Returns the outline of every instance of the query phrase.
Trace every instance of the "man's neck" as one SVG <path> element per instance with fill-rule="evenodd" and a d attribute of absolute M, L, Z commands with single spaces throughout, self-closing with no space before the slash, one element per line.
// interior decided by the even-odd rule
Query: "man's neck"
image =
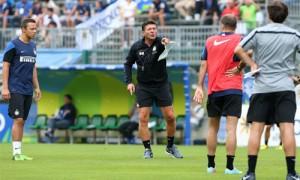
<path fill-rule="evenodd" d="M 151 46 L 154 42 L 154 40 L 148 39 L 145 38 L 145 42 L 144 40 L 145 44 L 148 44 L 146 45 Z"/>
<path fill-rule="evenodd" d="M 20 37 L 19 35 L 19 38 L 22 42 L 27 43 L 31 42 L 30 41 L 30 39 L 26 36 L 23 34 L 22 33 Z"/>

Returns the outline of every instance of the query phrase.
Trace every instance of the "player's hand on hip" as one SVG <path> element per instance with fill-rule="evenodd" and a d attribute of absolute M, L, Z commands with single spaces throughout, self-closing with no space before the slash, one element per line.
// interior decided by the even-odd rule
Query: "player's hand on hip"
<path fill-rule="evenodd" d="M 293 76 L 291 77 L 294 83 L 294 85 L 296 85 L 300 84 L 300 76 L 296 75 L 297 76 Z"/>
<path fill-rule="evenodd" d="M 4 89 L 3 87 L 2 92 L 2 96 L 3 100 L 9 100 L 10 98 L 10 91 L 8 89 Z"/>
<path fill-rule="evenodd" d="M 164 37 L 163 39 L 162 37 L 161 43 L 164 45 L 166 45 L 170 43 L 170 40 L 168 38 Z"/>
<path fill-rule="evenodd" d="M 236 67 L 234 67 L 230 69 L 225 72 L 225 76 L 230 77 L 232 77 L 233 76 L 241 73 L 239 69 Z"/>
<path fill-rule="evenodd" d="M 198 86 L 196 89 L 193 99 L 194 101 L 201 104 L 203 101 L 204 93 L 203 92 L 203 88 Z"/>
<path fill-rule="evenodd" d="M 39 101 L 40 100 L 42 95 L 40 89 L 38 88 L 36 89 L 35 90 L 35 98 L 34 96 L 35 101 Z"/>
<path fill-rule="evenodd" d="M 256 63 L 252 63 L 254 64 L 251 64 L 250 69 L 251 67 L 251 71 L 255 71 L 259 68 L 258 67 Z"/>
<path fill-rule="evenodd" d="M 133 83 L 131 83 L 127 85 L 127 89 L 130 93 L 132 96 L 135 91 L 135 87 Z"/>

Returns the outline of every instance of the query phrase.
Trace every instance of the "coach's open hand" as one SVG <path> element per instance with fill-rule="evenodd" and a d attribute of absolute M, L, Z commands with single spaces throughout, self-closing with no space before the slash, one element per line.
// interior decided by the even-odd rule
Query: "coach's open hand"
<path fill-rule="evenodd" d="M 161 43 L 164 45 L 166 45 L 170 43 L 170 40 L 167 38 L 162 38 Z"/>
<path fill-rule="evenodd" d="M 131 83 L 127 85 L 127 89 L 130 93 L 132 96 L 135 91 L 135 87 L 133 83 Z"/>

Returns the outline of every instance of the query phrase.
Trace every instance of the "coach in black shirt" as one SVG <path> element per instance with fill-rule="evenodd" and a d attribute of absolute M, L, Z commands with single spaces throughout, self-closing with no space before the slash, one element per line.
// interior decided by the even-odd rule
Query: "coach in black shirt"
<path fill-rule="evenodd" d="M 174 136 L 176 129 L 176 125 L 174 113 L 172 105 L 172 99 L 168 82 L 168 78 L 166 64 L 166 59 L 158 61 L 160 54 L 164 51 L 165 47 L 163 47 L 169 43 L 169 38 L 163 38 L 157 37 L 157 27 L 156 23 L 152 21 L 148 21 L 142 25 L 143 39 L 140 40 L 133 44 L 126 59 L 125 68 L 125 77 L 127 85 L 127 90 L 132 94 L 136 91 L 137 105 L 139 109 L 139 133 L 145 147 L 144 158 L 147 159 L 153 158 L 152 151 L 150 145 L 150 133 L 148 127 L 148 121 L 152 106 L 154 101 L 158 107 L 160 107 L 165 119 L 167 123 L 167 128 L 168 144 L 166 150 L 166 152 L 176 158 L 183 158 L 183 157 L 174 144 Z M 137 65 L 137 80 L 138 84 L 135 86 L 132 82 L 132 66 L 135 62 Z"/>

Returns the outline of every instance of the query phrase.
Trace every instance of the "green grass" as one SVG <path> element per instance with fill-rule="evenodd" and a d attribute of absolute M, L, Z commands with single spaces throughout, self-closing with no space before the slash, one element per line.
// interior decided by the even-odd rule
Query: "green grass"
<path fill-rule="evenodd" d="M 24 154 L 34 157 L 34 161 L 11 161 L 11 146 L 8 144 L 0 144 L 0 180 L 12 180 L 16 179 L 29 180 L 54 180 L 59 180 L 63 179 L 70 180 L 123 179 L 138 179 L 142 180 L 147 179 L 161 180 L 172 179 L 184 180 L 189 179 L 212 179 L 217 180 L 236 179 L 240 179 L 241 175 L 224 175 L 224 168 L 226 164 L 225 151 L 224 146 L 219 146 L 217 152 L 216 157 L 217 173 L 209 176 L 206 172 L 207 159 L 205 146 L 178 146 L 184 155 L 184 159 L 174 159 L 167 156 L 164 152 L 164 146 L 153 146 L 154 159 L 145 161 L 142 157 L 143 153 L 143 149 L 142 145 L 135 145 L 131 146 L 121 145 L 84 145 L 50 144 L 23 144 L 23 150 Z M 267 150 L 261 151 L 258 162 L 257 171 L 257 179 L 285 179 L 286 172 L 285 159 L 282 151 L 272 148 Z M 246 148 L 238 148 L 236 155 L 235 166 L 245 172 L 247 165 L 247 159 Z M 299 157 L 297 169 L 300 173 Z M 298 154 L 300 153 L 300 149 L 297 148 Z"/>

